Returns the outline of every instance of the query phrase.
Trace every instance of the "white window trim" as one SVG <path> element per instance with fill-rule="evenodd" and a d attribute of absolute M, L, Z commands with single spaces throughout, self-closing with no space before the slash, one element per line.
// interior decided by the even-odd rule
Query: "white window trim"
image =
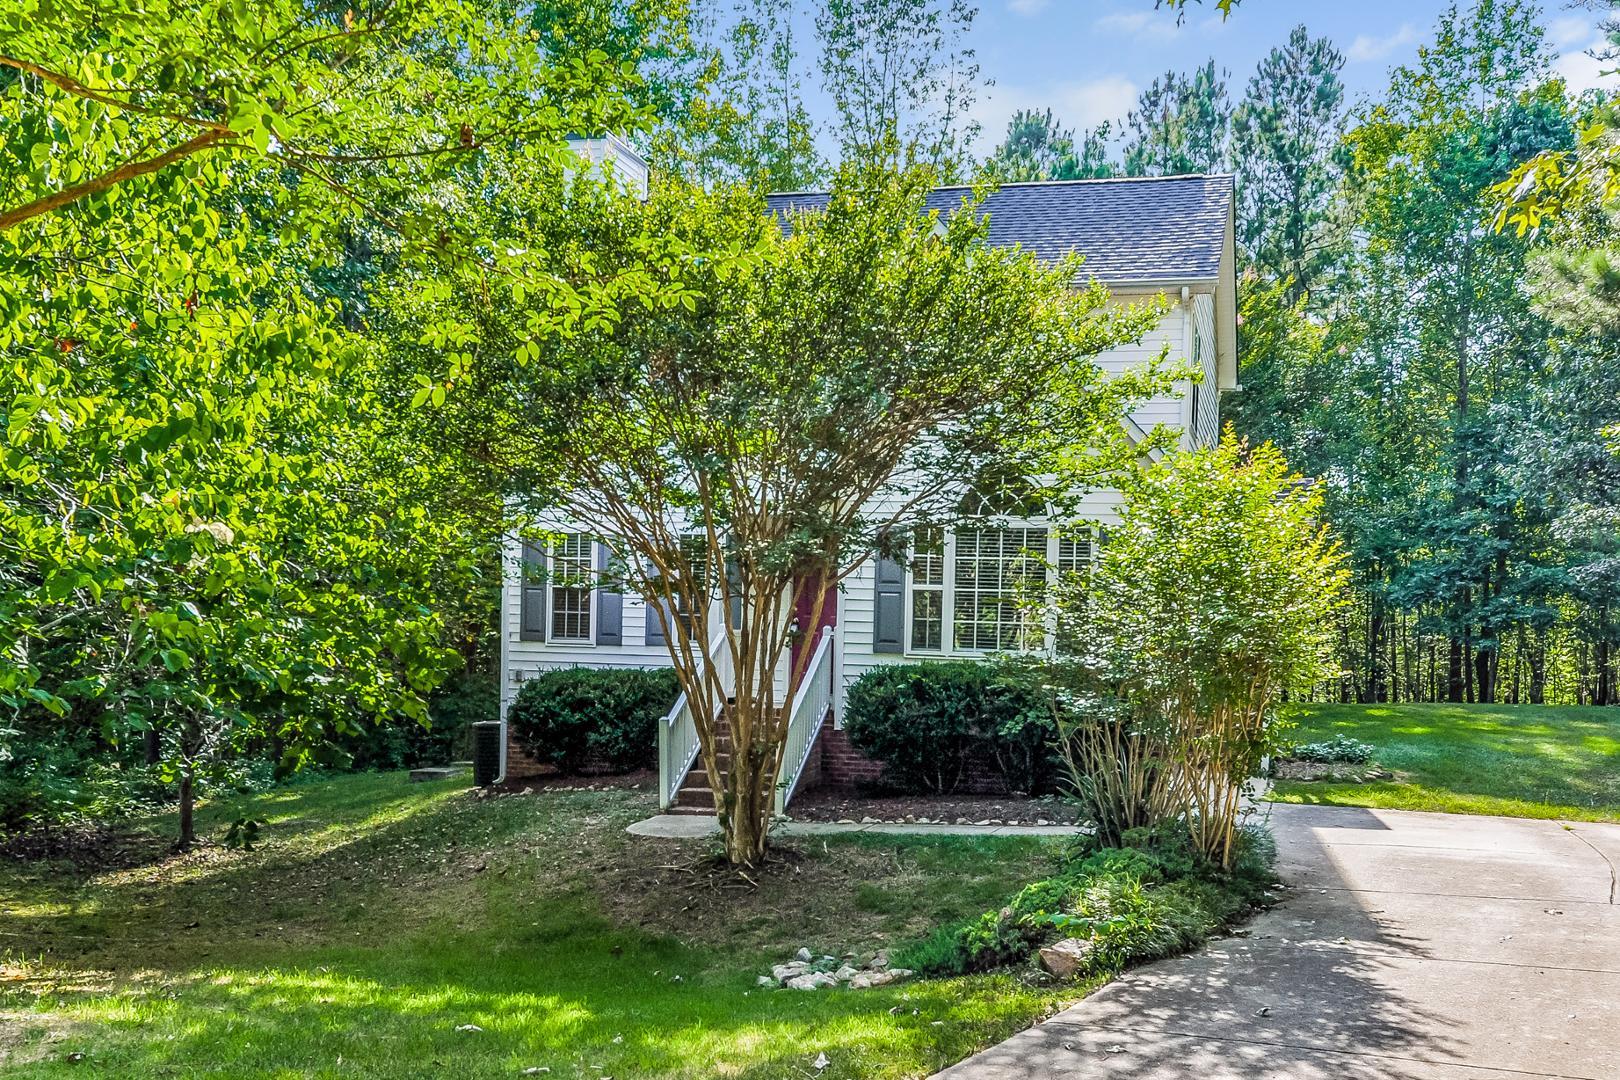
<path fill-rule="evenodd" d="M 907 560 L 903 598 L 903 656 L 917 659 L 962 658 L 983 658 L 1000 650 L 956 648 L 954 638 L 956 528 L 944 530 L 942 581 L 940 588 L 942 611 L 941 646 L 938 650 L 913 647 L 913 617 L 914 613 L 912 559 Z M 1045 573 L 1048 587 L 1057 583 L 1059 547 L 1064 533 L 1081 526 L 1089 533 L 1090 545 L 1088 560 L 1094 564 L 1098 556 L 1099 547 L 1095 525 L 1056 521 L 1049 518 L 997 519 L 985 527 L 1011 529 L 1046 529 Z M 1044 632 L 1042 650 L 1050 654 L 1056 647 L 1055 627 L 1048 625 Z"/>

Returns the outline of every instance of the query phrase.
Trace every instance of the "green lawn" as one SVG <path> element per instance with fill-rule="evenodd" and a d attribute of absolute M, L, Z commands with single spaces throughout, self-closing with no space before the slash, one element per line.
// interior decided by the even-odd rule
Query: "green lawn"
<path fill-rule="evenodd" d="M 349 777 L 286 788 L 253 798 L 251 812 L 267 822 L 262 846 L 247 854 L 212 846 L 185 857 L 159 858 L 160 838 L 143 838 L 125 869 L 89 871 L 52 863 L 0 866 L 0 1069 L 9 1077 L 516 1077 L 533 1068 L 561 1077 L 920 1077 L 1026 1026 L 1079 996 L 1090 987 L 1038 988 L 1007 974 L 911 983 L 868 991 L 776 992 L 756 987 L 754 977 L 801 945 L 832 954 L 895 943 L 1003 902 L 1020 884 L 1052 872 L 1059 849 L 1040 840 L 864 837 L 800 843 L 749 886 L 707 870 L 705 843 L 639 840 L 622 828 L 651 810 L 650 794 L 631 791 L 561 792 L 478 800 L 451 784 L 409 785 L 401 775 Z M 238 806 L 207 808 L 201 825 L 215 838 Z"/>
<path fill-rule="evenodd" d="M 1433 704 L 1429 705 L 1301 705 L 1289 717 L 1299 725 L 1290 735 L 1298 742 L 1320 741 L 1342 733 L 1375 745 L 1377 762 L 1397 774 L 1393 781 L 1361 784 L 1306 782 L 1279 782 L 1273 796 L 1277 801 L 1590 821 L 1620 821 L 1620 708 Z"/>

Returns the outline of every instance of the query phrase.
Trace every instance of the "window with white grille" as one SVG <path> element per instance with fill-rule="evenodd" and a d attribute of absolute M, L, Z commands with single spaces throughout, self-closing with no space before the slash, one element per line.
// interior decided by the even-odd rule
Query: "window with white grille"
<path fill-rule="evenodd" d="M 564 533 L 554 542 L 552 550 L 551 593 L 551 638 L 555 641 L 591 641 L 591 608 L 593 569 L 592 563 L 593 545 L 589 535 L 582 533 Z"/>

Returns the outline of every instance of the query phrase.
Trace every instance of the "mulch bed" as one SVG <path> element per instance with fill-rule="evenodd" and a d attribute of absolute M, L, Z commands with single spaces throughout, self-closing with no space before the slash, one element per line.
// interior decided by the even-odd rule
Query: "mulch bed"
<path fill-rule="evenodd" d="M 1303 760 L 1284 760 L 1273 765 L 1273 778 L 1281 780 L 1361 783 L 1394 779 L 1396 774 L 1373 763 L 1334 763 Z"/>
<path fill-rule="evenodd" d="M 656 783 L 656 772 L 652 770 L 640 770 L 623 774 L 566 774 L 550 766 L 540 766 L 537 771 L 523 775 L 509 777 L 492 789 L 498 793 L 512 794 L 523 793 L 537 793 L 545 791 L 618 790 L 652 789 Z"/>
<path fill-rule="evenodd" d="M 1080 808 L 1072 802 L 1053 796 L 1032 797 L 1012 795 L 998 796 L 968 795 L 930 796 L 902 795 L 871 795 L 826 787 L 796 794 L 789 810 L 789 817 L 801 821 L 975 824 L 998 825 L 1059 825 L 1078 824 L 1083 817 Z"/>

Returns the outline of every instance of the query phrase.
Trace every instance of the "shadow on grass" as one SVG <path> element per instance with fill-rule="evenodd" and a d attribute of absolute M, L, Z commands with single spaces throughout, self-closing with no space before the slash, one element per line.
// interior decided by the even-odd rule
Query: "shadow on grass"
<path fill-rule="evenodd" d="M 666 863 L 701 855 L 700 846 L 672 847 L 627 837 L 623 825 L 646 815 L 647 793 L 617 791 L 475 799 L 449 785 L 405 786 L 403 777 L 382 775 L 303 785 L 261 796 L 247 809 L 266 822 L 266 846 L 249 853 L 214 850 L 72 882 L 37 870 L 5 928 L 12 966 L 0 995 L 0 1065 L 10 1075 L 213 1076 L 510 1076 L 539 1067 L 561 1076 L 901 1076 L 932 1070 L 1023 1027 L 1078 990 L 1035 990 L 1006 977 L 811 994 L 761 989 L 754 981 L 793 936 L 831 941 L 881 925 L 829 882 L 829 873 L 871 868 L 896 905 L 895 921 L 946 901 L 944 883 L 964 882 L 955 905 L 983 906 L 978 891 L 1001 898 L 1024 860 L 1047 857 L 1046 847 L 1015 844 L 995 850 L 955 841 L 827 846 L 731 906 L 690 909 L 691 897 L 656 881 L 628 900 L 618 895 Z M 651 908 L 668 917 L 650 929 L 637 925 Z M 238 808 L 211 807 L 215 824 Z M 820 1072 L 812 1064 L 823 1051 L 832 1063 Z"/>

